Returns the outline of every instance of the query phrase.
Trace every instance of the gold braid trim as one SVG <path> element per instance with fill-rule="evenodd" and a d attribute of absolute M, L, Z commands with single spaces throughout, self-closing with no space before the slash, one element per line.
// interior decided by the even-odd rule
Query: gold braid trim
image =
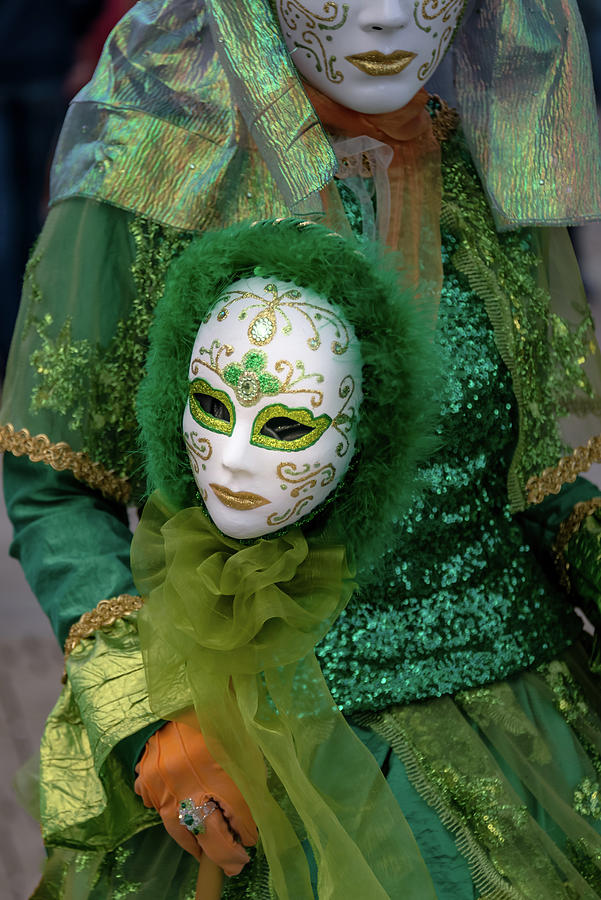
<path fill-rule="evenodd" d="M 131 489 L 126 479 L 119 476 L 112 470 L 107 470 L 100 462 L 94 462 L 85 452 L 72 450 L 66 442 L 53 443 L 44 433 L 32 436 L 26 427 L 16 432 L 11 423 L 0 427 L 0 450 L 9 451 L 16 456 L 27 455 L 32 462 L 44 462 L 57 471 L 70 470 L 76 478 L 88 484 L 91 488 L 100 490 L 103 494 L 119 502 L 126 503 L 129 498 Z"/>
<path fill-rule="evenodd" d="M 568 571 L 569 567 L 565 557 L 565 551 L 571 538 L 578 532 L 584 520 L 591 514 L 601 507 L 601 497 L 596 497 L 576 503 L 570 515 L 560 524 L 553 547 L 555 561 L 562 586 L 569 592 L 571 587 Z"/>
<path fill-rule="evenodd" d="M 144 602 L 141 597 L 127 594 L 122 594 L 108 599 L 104 599 L 99 602 L 95 609 L 84 613 L 70 628 L 64 647 L 65 661 L 82 639 L 90 637 L 97 629 L 110 626 L 118 619 L 122 618 L 140 609 Z"/>
<path fill-rule="evenodd" d="M 527 500 L 529 504 L 537 504 L 550 494 L 557 494 L 565 483 L 574 481 L 579 474 L 588 470 L 593 463 L 601 461 L 601 435 L 596 435 L 589 440 L 586 445 L 577 447 L 570 456 L 563 457 L 556 466 L 547 468 L 539 475 L 529 478 L 526 485 Z"/>

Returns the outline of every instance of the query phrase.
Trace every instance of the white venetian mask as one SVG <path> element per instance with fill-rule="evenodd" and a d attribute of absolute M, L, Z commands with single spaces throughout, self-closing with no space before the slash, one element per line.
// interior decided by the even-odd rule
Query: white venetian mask
<path fill-rule="evenodd" d="M 183 418 L 184 439 L 198 489 L 215 524 L 224 534 L 237 538 L 254 538 L 290 525 L 314 510 L 335 488 L 347 470 L 354 451 L 356 425 L 361 397 L 361 364 L 359 346 L 353 330 L 337 306 L 312 291 L 268 277 L 253 277 L 235 282 L 224 290 L 213 310 L 199 328 L 192 353 L 189 372 L 190 390 Z"/>
<path fill-rule="evenodd" d="M 276 10 L 286 45 L 298 70 L 310 84 L 343 106 L 364 113 L 388 113 L 404 106 L 434 73 L 448 48 L 467 0 L 349 0 L 345 3 L 334 0 L 276 0 Z"/>

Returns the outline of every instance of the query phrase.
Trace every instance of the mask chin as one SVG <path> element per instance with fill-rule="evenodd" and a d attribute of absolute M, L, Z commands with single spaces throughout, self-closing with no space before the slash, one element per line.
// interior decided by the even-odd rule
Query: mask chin
<path fill-rule="evenodd" d="M 324 5 L 322 0 L 309 0 L 302 9 L 295 7 L 295 17 L 283 2 L 276 2 L 275 7 L 283 37 L 292 61 L 302 77 L 309 85 L 339 104 L 351 110 L 365 114 L 387 114 L 404 107 L 430 79 L 443 59 L 452 42 L 466 6 L 466 0 L 456 0 L 439 5 L 428 0 L 420 0 L 420 4 L 414 4 L 413 0 L 398 0 L 394 3 L 376 3 L 371 0 L 352 0 L 348 3 L 331 3 Z"/>

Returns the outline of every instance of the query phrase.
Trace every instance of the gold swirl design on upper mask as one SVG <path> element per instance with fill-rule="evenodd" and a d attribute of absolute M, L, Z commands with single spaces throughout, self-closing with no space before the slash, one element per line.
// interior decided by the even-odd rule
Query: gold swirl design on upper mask
<path fill-rule="evenodd" d="M 431 27 L 420 23 L 418 16 L 427 22 L 433 22 L 438 19 L 442 18 L 443 23 L 447 23 L 452 17 L 465 6 L 466 0 L 416 0 L 414 8 L 414 18 L 416 23 L 421 30 L 430 31 Z"/>
<path fill-rule="evenodd" d="M 332 308 L 311 303 L 302 300 L 302 293 L 296 289 L 289 289 L 280 294 L 275 284 L 270 282 L 265 287 L 265 292 L 271 295 L 271 300 L 251 291 L 237 290 L 225 292 L 219 302 L 220 308 L 216 318 L 220 322 L 227 318 L 230 306 L 238 300 L 250 299 L 252 302 L 239 313 L 238 319 L 243 322 L 252 310 L 259 308 L 259 312 L 254 316 L 247 329 L 247 336 L 252 345 L 263 347 L 270 343 L 276 335 L 278 330 L 277 313 L 284 319 L 282 334 L 289 335 L 293 330 L 292 322 L 286 312 L 286 308 L 294 309 L 304 317 L 311 327 L 313 334 L 306 342 L 309 349 L 316 350 L 322 345 L 318 327 L 324 323 L 335 327 L 336 338 L 331 344 L 331 351 L 336 355 L 343 355 L 348 348 L 350 339 L 348 330 L 344 322 Z M 222 303 L 222 298 L 229 298 Z"/>
<path fill-rule="evenodd" d="M 306 463 L 299 469 L 295 463 L 289 462 L 282 462 L 277 467 L 277 474 L 281 481 L 294 486 L 289 495 L 296 501 L 294 505 L 290 507 L 283 513 L 272 513 L 267 519 L 267 525 L 283 525 L 293 517 L 298 517 L 315 498 L 312 492 L 319 482 L 321 487 L 325 487 L 333 481 L 336 475 L 336 469 L 332 463 L 328 463 L 322 466 L 318 463 L 313 465 Z"/>
<path fill-rule="evenodd" d="M 294 387 L 305 380 L 313 377 L 318 384 L 324 382 L 324 376 L 316 372 L 307 373 L 303 362 L 299 360 L 294 364 L 288 360 L 280 359 L 274 365 L 275 375 L 266 370 L 267 356 L 264 351 L 251 349 L 244 354 L 240 362 L 231 362 L 224 366 L 220 363 L 223 357 L 231 357 L 234 352 L 233 345 L 221 344 L 216 338 L 209 348 L 201 346 L 198 351 L 199 355 L 192 360 L 191 371 L 193 375 L 197 375 L 202 365 L 219 376 L 223 382 L 234 389 L 238 402 L 245 407 L 253 406 L 266 396 L 275 396 L 279 394 L 294 394 L 301 393 L 310 395 L 310 404 L 315 410 L 323 403 L 323 391 L 313 387 Z M 199 357 L 204 354 L 208 355 L 208 361 Z"/>
<path fill-rule="evenodd" d="M 202 436 L 195 430 L 190 432 L 184 432 L 184 439 L 190 463 L 194 473 L 198 474 L 200 470 L 198 460 L 205 462 L 212 456 L 212 447 L 210 441 L 206 438 Z"/>
<path fill-rule="evenodd" d="M 349 374 L 344 377 L 340 384 L 338 392 L 340 398 L 344 400 L 342 407 L 332 421 L 332 427 L 339 433 L 343 440 L 337 445 L 336 450 L 337 456 L 342 457 L 348 452 L 350 445 L 349 435 L 354 429 L 356 423 L 357 413 L 356 407 L 348 407 L 355 393 L 356 386 L 354 378 Z"/>
<path fill-rule="evenodd" d="M 418 80 L 423 81 L 427 80 L 439 63 L 446 51 L 460 19 L 460 14 L 465 6 L 465 0 L 416 0 L 414 7 L 414 19 L 417 26 L 427 33 L 431 33 L 433 25 L 428 23 L 434 23 L 434 28 L 446 25 L 441 33 L 435 32 L 432 36 L 437 42 L 432 51 L 430 60 L 425 61 L 418 69 Z M 440 24 L 435 20 L 440 20 Z"/>
<path fill-rule="evenodd" d="M 303 17 L 305 21 L 300 27 L 302 42 L 294 39 L 295 48 L 306 51 L 309 55 L 314 57 L 317 72 L 324 72 L 328 80 L 333 83 L 341 83 L 344 79 L 343 74 L 335 68 L 336 58 L 335 54 L 329 56 L 318 32 L 337 30 L 345 24 L 349 8 L 347 4 L 340 5 L 331 1 L 324 3 L 322 14 L 314 13 L 297 0 L 279 0 L 279 11 L 281 20 L 291 32 L 299 30 L 299 23 Z M 286 36 L 292 39 L 292 33 Z M 318 51 L 313 48 L 317 45 Z"/>
<path fill-rule="evenodd" d="M 454 30 L 454 26 L 448 26 L 443 32 L 441 36 L 437 47 L 432 50 L 431 58 L 423 63 L 419 68 L 417 73 L 419 81 L 425 81 L 438 65 L 444 54 L 447 48 L 449 41 Z"/>

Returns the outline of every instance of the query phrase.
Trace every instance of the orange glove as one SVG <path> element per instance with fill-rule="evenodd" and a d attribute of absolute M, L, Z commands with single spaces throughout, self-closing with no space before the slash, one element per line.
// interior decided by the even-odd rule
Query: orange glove
<path fill-rule="evenodd" d="M 147 807 L 153 807 L 158 811 L 169 834 L 188 852 L 199 860 L 203 852 L 229 875 L 237 875 L 250 858 L 241 845 L 250 846 L 257 842 L 257 830 L 248 807 L 236 785 L 210 755 L 201 732 L 185 724 L 169 722 L 158 730 L 148 741 L 142 757 L 136 768 L 138 775 L 134 787 Z M 191 828 L 199 827 L 198 833 L 193 833 L 181 821 L 185 818 Z M 196 811 L 189 812 L 189 806 L 196 807 Z"/>

